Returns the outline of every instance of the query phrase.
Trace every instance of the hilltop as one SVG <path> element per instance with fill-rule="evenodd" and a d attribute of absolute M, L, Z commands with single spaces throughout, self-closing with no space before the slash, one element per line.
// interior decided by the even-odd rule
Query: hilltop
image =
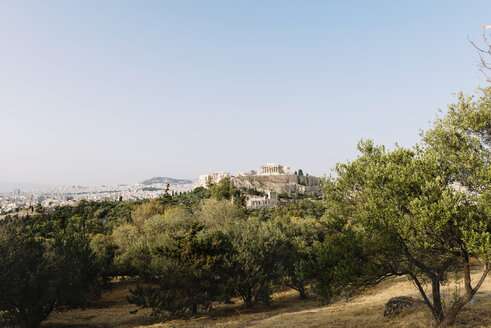
<path fill-rule="evenodd" d="M 139 183 L 144 185 L 161 184 L 190 184 L 195 183 L 191 180 L 187 179 L 177 179 L 169 177 L 155 177 L 148 179 L 141 182 Z"/>

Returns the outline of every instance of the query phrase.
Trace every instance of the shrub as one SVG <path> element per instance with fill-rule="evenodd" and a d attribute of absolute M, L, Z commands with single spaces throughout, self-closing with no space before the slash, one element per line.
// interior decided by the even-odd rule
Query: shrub
<path fill-rule="evenodd" d="M 89 246 L 89 241 L 84 235 L 76 234 L 60 234 L 54 239 L 35 238 L 20 220 L 14 222 L 0 222 L 0 311 L 5 322 L 11 325 L 23 327 L 37 327 L 51 312 L 55 307 L 63 305 L 74 306 L 79 306 L 84 304 L 90 296 L 97 294 L 101 276 L 97 261 Z"/>

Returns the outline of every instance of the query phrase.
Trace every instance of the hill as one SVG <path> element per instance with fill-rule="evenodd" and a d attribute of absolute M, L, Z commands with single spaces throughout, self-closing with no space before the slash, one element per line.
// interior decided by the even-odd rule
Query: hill
<path fill-rule="evenodd" d="M 204 327 L 267 327 L 328 328 L 332 327 L 341 328 L 345 327 L 374 328 L 378 327 L 421 328 L 433 326 L 433 321 L 426 307 L 422 307 L 393 318 L 385 318 L 383 314 L 386 302 L 393 296 L 408 296 L 419 297 L 418 291 L 410 281 L 403 277 L 390 279 L 348 301 L 340 298 L 333 300 L 329 306 L 321 306 L 318 299 L 313 296 L 306 300 L 298 300 L 298 293 L 291 290 L 276 292 L 271 306 L 259 306 L 247 309 L 239 299 L 234 299 L 235 304 L 217 304 L 212 312 L 202 312 L 192 316 L 178 318 L 160 324 L 156 317 L 150 315 L 150 309 L 139 309 L 125 300 L 129 290 L 136 282 L 130 280 L 112 283 L 112 288 L 103 292 L 102 298 L 85 309 L 78 309 L 66 311 L 56 311 L 42 324 L 42 328 L 81 327 L 87 328 L 96 327 L 131 327 L 160 328 L 183 327 L 193 328 Z M 478 328 L 491 327 L 491 279 L 488 278 L 472 301 L 464 308 L 457 318 L 455 328 Z M 452 283 L 444 287 L 447 297 L 451 298 L 459 286 Z M 479 272 L 475 271 L 473 279 L 477 278 Z"/>
<path fill-rule="evenodd" d="M 274 191 L 278 193 L 285 192 L 289 195 L 300 194 L 310 196 L 314 196 L 320 193 L 319 185 L 320 181 L 319 177 L 309 176 L 287 175 L 257 175 L 253 176 L 237 176 L 231 178 L 231 183 L 236 187 L 243 192 L 246 192 L 251 189 L 263 192 Z"/>
<path fill-rule="evenodd" d="M 187 179 L 178 179 L 167 177 L 153 177 L 155 178 L 148 179 L 141 182 L 139 183 L 144 185 L 161 184 L 190 184 L 195 183 L 191 180 Z"/>

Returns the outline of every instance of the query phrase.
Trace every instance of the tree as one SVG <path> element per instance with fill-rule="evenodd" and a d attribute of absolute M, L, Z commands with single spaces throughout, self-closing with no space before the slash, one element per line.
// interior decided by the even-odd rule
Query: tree
<path fill-rule="evenodd" d="M 284 269 L 283 264 L 290 255 L 289 241 L 278 224 L 272 221 L 262 222 L 254 219 L 250 219 L 245 222 L 239 221 L 235 230 L 231 233 L 234 253 L 231 259 L 231 269 L 232 283 L 236 292 L 243 300 L 246 306 L 250 307 L 259 302 L 265 303 L 269 303 L 272 292 L 272 285 L 283 277 Z"/>
<path fill-rule="evenodd" d="M 244 206 L 245 202 L 245 197 L 241 194 L 240 190 L 235 187 L 228 178 L 225 178 L 220 180 L 217 184 L 210 184 L 211 197 L 220 200 L 231 200 L 235 204 L 240 206 Z"/>
<path fill-rule="evenodd" d="M 340 220 L 331 223 L 331 228 L 327 238 L 322 242 L 313 244 L 311 255 L 312 259 L 303 267 L 303 276 L 313 281 L 312 287 L 315 293 L 321 296 L 323 303 L 328 303 L 333 296 L 340 295 L 352 296 L 376 284 L 386 277 L 399 274 L 387 269 L 387 265 L 380 266 L 384 262 L 376 259 L 376 254 L 381 257 L 391 255 L 389 249 L 379 249 L 382 243 L 372 242 L 370 235 L 355 231 L 352 227 L 346 227 L 346 222 Z"/>
<path fill-rule="evenodd" d="M 116 275 L 116 271 L 114 265 L 114 258 L 115 254 L 116 246 L 111 236 L 106 235 L 102 234 L 96 234 L 91 238 L 90 242 L 90 246 L 99 264 L 100 273 L 105 277 Z"/>
<path fill-rule="evenodd" d="M 203 226 L 196 223 L 184 234 L 171 235 L 168 244 L 153 249 L 152 264 L 146 269 L 151 271 L 152 282 L 158 286 L 139 286 L 135 289 L 130 291 L 129 301 L 144 308 L 149 306 L 157 314 L 167 312 L 173 315 L 188 310 L 193 313 L 197 313 L 199 306 L 209 310 L 213 301 L 228 301 L 231 296 L 232 289 L 230 289 L 227 262 L 227 258 L 230 253 L 231 243 L 228 236 L 219 231 L 207 232 L 203 230 Z"/>
<path fill-rule="evenodd" d="M 207 199 L 207 200 L 202 201 L 200 210 L 196 213 L 196 217 L 199 221 L 202 224 L 209 228 L 222 228 L 234 223 L 234 221 L 242 221 L 246 219 L 246 217 L 244 209 L 237 206 L 226 200 Z"/>
<path fill-rule="evenodd" d="M 11 325 L 25 327 L 37 327 L 52 311 L 56 306 L 76 306 L 83 305 L 89 297 L 98 294 L 101 278 L 98 263 L 90 248 L 88 239 L 83 234 L 60 233 L 53 239 L 35 238 L 21 220 L 14 222 L 0 222 L 0 324 L 2 316 Z"/>
<path fill-rule="evenodd" d="M 197 187 L 191 192 L 186 193 L 186 192 L 181 193 L 181 195 L 173 197 L 174 204 L 184 208 L 190 212 L 195 213 L 200 207 L 200 203 L 202 200 L 210 198 L 211 194 L 210 190 L 203 187 Z"/>
<path fill-rule="evenodd" d="M 370 141 L 361 142 L 358 147 L 362 155 L 354 161 L 337 165 L 336 170 L 338 177 L 327 179 L 324 189 L 327 210 L 332 221 L 342 227 L 357 234 L 364 243 L 363 250 L 372 250 L 352 253 L 364 269 L 352 271 L 353 283 L 363 276 L 363 281 L 376 283 L 392 275 L 407 275 L 414 281 L 438 325 L 445 326 L 452 324 L 461 308 L 470 300 L 480 287 L 488 273 L 491 256 L 491 230 L 489 186 L 491 179 L 488 163 L 490 159 L 490 89 L 484 90 L 479 99 L 460 97 L 458 102 L 450 106 L 447 116 L 435 121 L 433 128 L 424 134 L 424 145 L 410 150 L 399 147 L 389 152 L 382 146 L 376 146 Z M 447 309 L 443 308 L 440 288 L 452 271 L 460 271 L 463 275 L 466 292 Z M 470 258 L 480 259 L 485 265 L 484 271 L 475 286 L 471 287 L 470 272 Z M 424 282 L 430 282 L 432 289 L 431 301 L 424 290 Z"/>
<path fill-rule="evenodd" d="M 162 202 L 164 207 L 167 207 L 171 205 L 172 203 L 172 197 L 169 192 L 170 184 L 166 184 L 166 187 L 164 193 L 162 197 Z"/>
<path fill-rule="evenodd" d="M 471 256 L 479 257 L 488 264 L 490 255 L 489 220 L 482 208 L 465 193 L 456 191 L 450 184 L 450 180 L 434 153 L 409 150 L 398 148 L 393 151 L 387 151 L 382 147 L 376 147 L 370 142 L 363 142 L 359 148 L 362 154 L 355 162 L 338 166 L 338 179 L 327 183 L 325 196 L 328 201 L 328 209 L 333 217 L 342 217 L 362 235 L 366 234 L 371 253 L 362 252 L 356 259 L 363 260 L 368 269 L 354 272 L 359 277 L 371 272 L 373 283 L 394 275 L 408 275 L 415 283 L 438 325 L 448 325 L 455 321 L 454 304 L 448 312 L 444 313 L 440 290 L 441 285 L 448 279 L 448 274 L 454 270 L 461 270 L 470 280 L 469 261 Z M 489 270 L 487 265 L 485 271 L 475 288 L 469 291 L 471 297 L 460 300 L 467 303 L 480 286 Z M 428 298 L 423 288 L 424 281 L 430 281 L 432 288 L 432 302 Z M 375 266 L 381 270 L 370 270 Z"/>
<path fill-rule="evenodd" d="M 491 31 L 491 25 L 487 26 L 483 26 L 484 31 L 482 37 L 484 44 L 482 46 L 471 40 L 470 41 L 473 46 L 477 49 L 479 56 L 479 66 L 481 71 L 486 78 L 488 82 L 491 82 L 491 77 L 489 74 L 491 71 L 491 44 L 488 39 L 489 35 Z"/>
<path fill-rule="evenodd" d="M 160 203 L 158 199 L 152 199 L 148 202 L 144 203 L 139 206 L 131 213 L 131 217 L 133 222 L 137 227 L 141 227 L 143 225 L 144 221 L 155 215 L 164 214 L 164 207 Z"/>
<path fill-rule="evenodd" d="M 120 274 L 139 275 L 149 281 L 151 277 L 147 269 L 150 265 L 152 260 L 152 249 L 167 244 L 170 233 L 180 233 L 187 230 L 195 220 L 190 213 L 184 209 L 179 207 L 167 208 L 164 215 L 155 214 L 149 217 L 145 215 L 143 216 L 144 220 L 137 220 L 135 224 L 125 224 L 120 226 L 115 229 L 112 236 L 117 247 L 115 254 L 115 265 Z M 156 209 L 161 209 L 160 204 Z M 146 209 L 143 213 L 149 213 Z"/>
<path fill-rule="evenodd" d="M 282 280 L 283 284 L 299 292 L 300 299 L 307 299 L 307 294 L 306 287 L 310 281 L 311 276 L 309 270 L 312 267 L 313 255 L 315 247 L 319 242 L 323 240 L 323 234 L 317 222 L 311 219 L 304 219 L 297 217 L 282 217 L 275 220 L 279 225 L 286 237 L 284 247 L 287 247 L 288 256 L 281 257 L 282 263 Z"/>
<path fill-rule="evenodd" d="M 464 96 L 461 92 L 458 96 L 458 102 L 449 106 L 447 114 L 442 118 L 437 118 L 430 130 L 422 135 L 426 146 L 426 151 L 436 157 L 439 164 L 448 179 L 448 185 L 460 191 L 459 205 L 465 205 L 465 212 L 456 218 L 460 224 L 460 248 L 456 255 L 460 258 L 464 281 L 465 292 L 449 309 L 443 324 L 452 324 L 462 307 L 470 301 L 481 285 L 490 269 L 491 250 L 491 172 L 489 165 L 491 158 L 491 86 L 480 90 L 473 96 Z M 485 265 L 484 271 L 476 285 L 472 288 L 470 272 L 470 257 L 479 258 Z M 489 71 L 489 66 L 485 66 Z"/>

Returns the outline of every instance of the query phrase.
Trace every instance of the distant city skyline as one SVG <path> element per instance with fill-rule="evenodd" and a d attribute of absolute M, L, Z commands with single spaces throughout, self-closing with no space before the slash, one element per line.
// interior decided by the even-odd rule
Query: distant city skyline
<path fill-rule="evenodd" d="M 278 163 L 317 176 L 329 174 L 334 165 L 356 157 L 356 144 L 362 138 L 372 138 L 377 144 L 411 146 L 419 141 L 419 129 L 426 129 L 437 113 L 456 99 L 451 94 L 461 90 L 472 94 L 477 86 L 487 84 L 477 69 L 477 53 L 467 39 L 481 41 L 482 25 L 490 25 L 491 1 L 414 1 L 410 2 L 322 1 L 77 1 L 0 1 L 0 183 L 66 185 L 130 184 L 153 177 L 196 178 L 201 174 L 219 171 L 236 172 L 259 169 L 263 163 Z"/>

